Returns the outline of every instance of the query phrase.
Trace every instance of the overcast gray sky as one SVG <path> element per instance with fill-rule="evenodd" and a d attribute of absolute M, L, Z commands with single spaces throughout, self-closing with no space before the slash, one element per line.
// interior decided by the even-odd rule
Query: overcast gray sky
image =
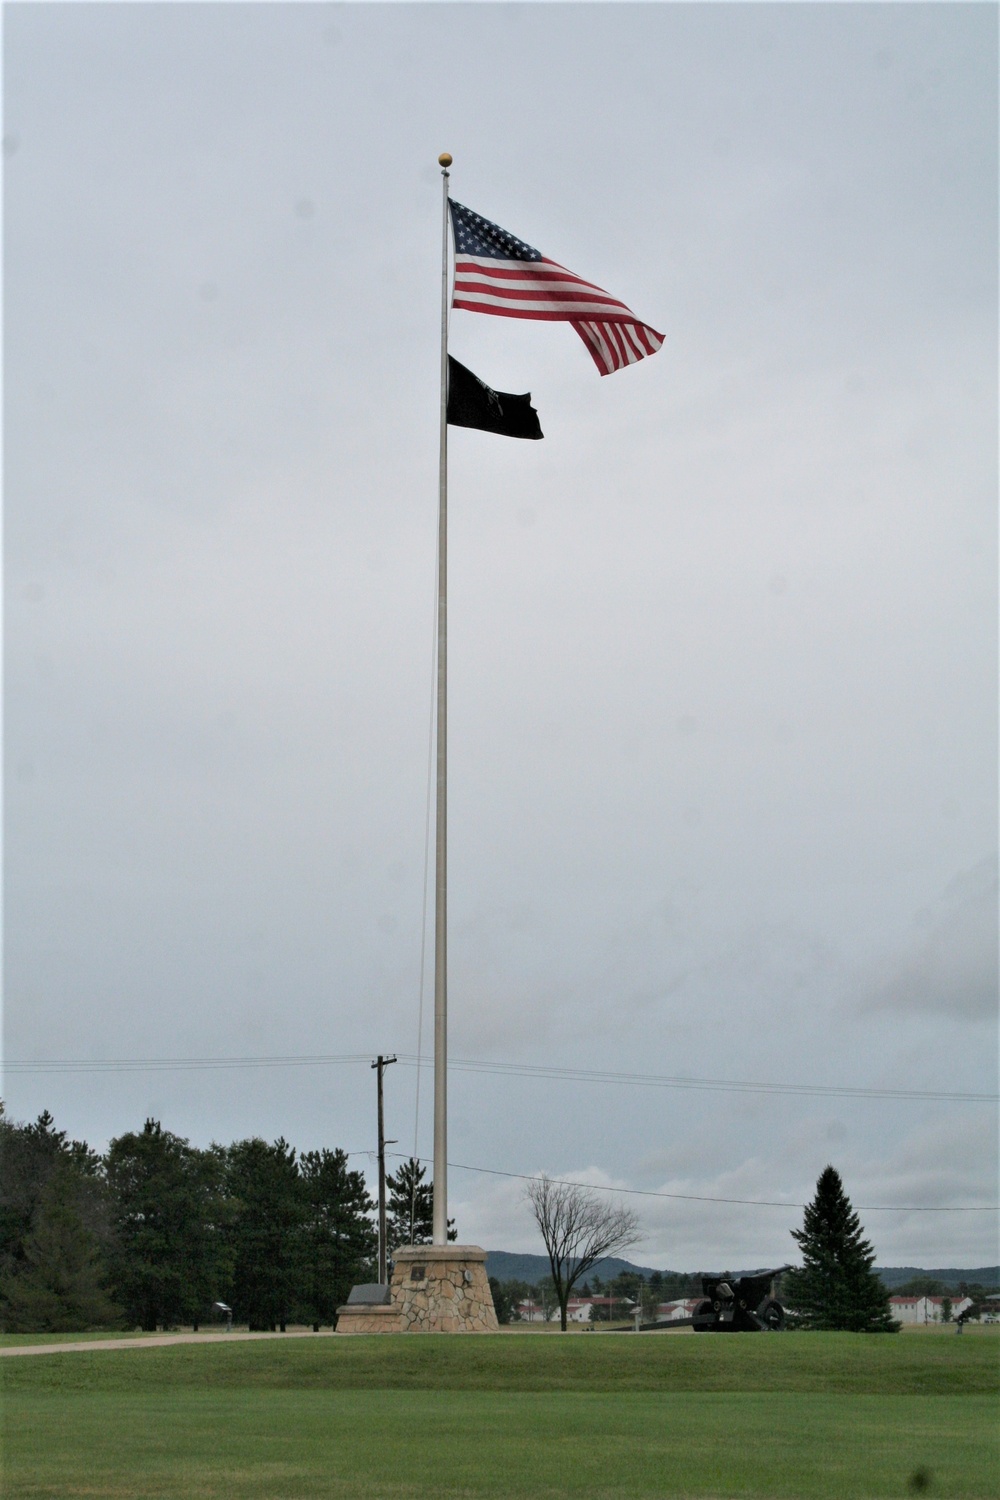
<path fill-rule="evenodd" d="M 364 1152 L 375 1145 L 373 1055 L 417 1053 L 437 494 L 440 150 L 454 153 L 453 196 L 624 300 L 667 338 L 661 354 L 602 380 L 570 328 L 453 313 L 450 349 L 496 388 L 532 392 L 546 438 L 536 445 L 458 429 L 451 433 L 450 673 L 451 1045 L 454 1058 L 828 1089 L 997 1092 L 996 8 L 988 5 L 135 5 L 10 5 L 5 9 L 6 1056 L 16 1061 L 355 1055 L 359 1063 L 223 1071 L 7 1072 L 5 1095 L 17 1119 L 50 1108 L 59 1124 L 99 1145 L 151 1115 L 198 1144 L 255 1134 Z M 450 1158 L 503 1173 L 550 1173 L 664 1195 L 802 1203 L 830 1161 L 857 1205 L 937 1210 L 862 1213 L 882 1264 L 984 1264 L 998 1259 L 995 1216 L 951 1210 L 996 1204 L 996 1108 L 988 1102 L 703 1090 L 454 1071 Z M 636 1260 L 687 1269 L 785 1260 L 800 1210 L 648 1196 Z M 517 1180 L 454 1169 L 450 1191 L 461 1238 L 495 1249 L 539 1250 Z M 416 1069 L 403 1062 L 387 1074 L 387 1131 L 413 1149 Z M 425 1070 L 417 1142 L 430 1155 L 430 1072 Z"/>

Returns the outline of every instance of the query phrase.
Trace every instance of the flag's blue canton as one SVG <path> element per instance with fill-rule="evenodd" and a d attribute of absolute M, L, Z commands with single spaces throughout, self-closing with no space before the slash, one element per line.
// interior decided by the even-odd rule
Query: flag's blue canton
<path fill-rule="evenodd" d="M 454 228 L 456 252 L 478 257 L 538 261 L 542 259 L 541 252 L 521 241 L 500 227 L 476 214 L 452 199 L 450 205 Z"/>

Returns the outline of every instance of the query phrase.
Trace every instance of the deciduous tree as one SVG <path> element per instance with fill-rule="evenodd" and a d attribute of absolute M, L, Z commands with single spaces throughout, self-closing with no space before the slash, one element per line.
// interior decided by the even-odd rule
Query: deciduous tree
<path fill-rule="evenodd" d="M 601 1259 L 632 1244 L 639 1236 L 639 1220 L 633 1210 L 583 1185 L 556 1182 L 543 1174 L 527 1184 L 526 1193 L 546 1249 L 559 1308 L 562 1331 L 567 1328 L 567 1305 L 574 1285 Z"/>
<path fill-rule="evenodd" d="M 941 1279 L 917 1276 L 896 1287 L 892 1295 L 917 1297 L 942 1295 L 950 1289 Z"/>

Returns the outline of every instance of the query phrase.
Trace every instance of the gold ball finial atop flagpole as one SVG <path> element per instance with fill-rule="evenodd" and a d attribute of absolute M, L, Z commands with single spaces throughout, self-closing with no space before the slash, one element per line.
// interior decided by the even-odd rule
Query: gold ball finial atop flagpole
<path fill-rule="evenodd" d="M 438 161 L 440 166 L 444 169 L 446 169 L 452 165 L 453 159 L 450 153 L 444 152 L 439 155 Z"/>

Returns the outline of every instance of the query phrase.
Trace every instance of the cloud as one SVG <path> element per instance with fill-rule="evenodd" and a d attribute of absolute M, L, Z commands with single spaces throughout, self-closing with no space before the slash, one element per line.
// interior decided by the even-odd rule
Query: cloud
<path fill-rule="evenodd" d="M 996 1019 L 998 1004 L 998 873 L 996 857 L 990 857 L 952 879 L 934 906 L 917 914 L 914 924 L 924 931 L 889 977 L 869 996 L 862 1009 L 945 1014 L 953 1019 L 973 1022 Z"/>
<path fill-rule="evenodd" d="M 962 1015 L 993 1003 L 990 884 L 947 892 L 907 942 L 909 916 L 982 857 L 995 814 L 995 22 L 982 6 L 924 16 L 913 7 L 742 9 L 712 7 L 406 7 L 390 32 L 372 6 L 337 12 L 337 46 L 319 6 L 18 6 L 4 21 L 8 69 L 7 365 L 8 744 L 6 1042 L 10 1058 L 409 1053 L 420 1006 L 427 759 L 432 705 L 440 271 L 438 150 L 456 153 L 455 192 L 662 322 L 670 344 L 656 359 L 602 382 L 568 330 L 455 314 L 452 351 L 506 390 L 533 388 L 547 440 L 533 446 L 455 430 L 451 452 L 449 967 L 451 1054 L 611 1072 L 900 1088 L 989 1088 L 994 1055 Z M 640 1189 L 803 1202 L 831 1159 L 859 1203 L 923 1202 L 859 1173 L 877 1149 L 889 1178 L 911 1125 L 966 1105 L 702 1091 L 454 1070 L 449 1092 L 453 1157 L 484 1169 L 587 1177 L 587 1163 Z M 357 1149 L 374 1143 L 371 1073 L 366 1062 L 311 1068 L 10 1077 L 10 1108 L 100 1142 L 153 1114 L 200 1144 L 254 1134 Z M 635 1251 L 647 1265 L 718 1266 L 780 1261 L 802 1211 L 637 1198 L 650 1239 Z M 517 1181 L 453 1172 L 459 1233 L 497 1248 L 539 1248 Z M 429 1154 L 429 1078 L 392 1069 L 388 1130 Z M 610 135 L 592 107 L 610 46 L 633 82 Z M 985 1173 L 983 1144 L 954 1147 L 919 1190 L 946 1194 L 954 1160 Z M 924 1212 L 892 1253 L 912 1263 L 928 1253 Z M 512 71 L 526 106 L 497 134 Z M 511 162 L 540 154 L 546 169 L 511 176 Z M 554 80 L 547 59 L 558 46 L 575 64 Z M 938 1221 L 970 1236 L 978 1214 Z M 872 938 L 896 965 L 872 970 Z"/>
<path fill-rule="evenodd" d="M 881 1265 L 978 1266 L 994 1263 L 998 1255 L 996 1217 L 987 1210 L 995 1203 L 996 1135 L 985 1137 L 978 1112 L 924 1121 L 911 1126 L 892 1150 L 832 1142 L 821 1125 L 802 1134 L 782 1167 L 761 1153 L 745 1157 L 720 1172 L 673 1172 L 646 1195 L 631 1196 L 622 1178 L 610 1179 L 599 1167 L 553 1172 L 553 1176 L 618 1190 L 640 1215 L 642 1236 L 625 1256 L 636 1264 L 687 1271 L 771 1265 L 797 1259 L 791 1231 L 802 1226 L 802 1204 L 812 1200 L 818 1175 L 830 1160 L 840 1172 Z M 459 1175 L 455 1207 L 461 1238 L 489 1249 L 541 1254 L 543 1247 L 524 1197 L 524 1183 L 513 1179 L 473 1178 Z"/>

